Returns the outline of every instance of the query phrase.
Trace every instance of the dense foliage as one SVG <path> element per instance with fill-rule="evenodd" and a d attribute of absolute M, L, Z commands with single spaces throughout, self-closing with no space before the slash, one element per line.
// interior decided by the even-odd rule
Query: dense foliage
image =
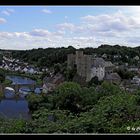
<path fill-rule="evenodd" d="M 139 90 L 132 94 L 120 89 L 117 85 L 114 85 L 110 83 L 104 82 L 100 85 L 92 87 L 82 87 L 78 84 L 73 82 L 65 82 L 58 86 L 58 87 L 55 91 L 48 94 L 49 95 L 41 94 L 40 95 L 32 94 L 28 95 L 27 98 L 29 105 L 29 107 L 32 112 L 32 120 L 14 120 L 0 119 L 0 126 L 1 124 L 0 131 L 2 133 L 139 133 L 140 131 L 138 128 L 140 124 L 139 118 L 140 116 L 140 107 L 139 109 L 140 101 L 140 92 Z"/>
<path fill-rule="evenodd" d="M 138 73 L 130 71 L 129 71 L 126 69 L 117 69 L 113 71 L 117 72 L 122 79 L 131 79 Z"/>
<path fill-rule="evenodd" d="M 67 59 L 67 54 L 74 53 L 75 53 L 76 49 L 72 46 L 70 46 L 66 48 L 65 47 L 57 48 L 48 48 L 44 49 L 42 48 L 29 50 L 23 51 L 12 51 L 12 53 L 13 57 L 19 59 L 23 61 L 28 62 L 37 66 L 41 68 L 46 67 L 51 67 L 55 64 L 63 64 Z M 140 65 L 138 61 L 134 59 L 135 56 L 139 56 L 140 58 L 140 47 L 137 47 L 133 48 L 124 46 L 114 45 L 114 46 L 103 44 L 105 45 L 102 45 L 97 48 L 90 47 L 82 49 L 82 48 L 79 50 L 83 50 L 85 54 L 89 54 L 95 56 L 99 56 L 99 57 L 105 54 L 107 55 L 107 58 L 104 59 L 109 60 L 113 62 L 117 62 L 120 64 L 127 63 L 131 65 Z M 116 56 L 118 57 L 113 57 Z"/>
<path fill-rule="evenodd" d="M 64 63 L 67 59 L 67 54 L 72 53 L 74 53 L 76 49 L 74 47 L 70 46 L 67 48 L 63 48 L 65 47 L 59 48 L 51 48 L 41 49 L 43 48 L 29 50 L 23 51 L 13 51 L 12 53 L 13 57 L 29 63 L 32 64 L 33 64 L 41 68 L 46 67 L 50 67 L 54 65 L 55 64 L 60 63 L 60 64 Z"/>

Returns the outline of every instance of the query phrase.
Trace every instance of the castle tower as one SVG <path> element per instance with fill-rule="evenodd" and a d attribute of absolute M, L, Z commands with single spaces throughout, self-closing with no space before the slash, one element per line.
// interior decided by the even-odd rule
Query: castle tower
<path fill-rule="evenodd" d="M 75 55 L 73 54 L 68 54 L 67 59 L 67 68 L 74 68 L 75 60 Z"/>
<path fill-rule="evenodd" d="M 80 63 L 80 61 L 83 56 L 83 51 L 76 51 L 76 64 Z"/>
<path fill-rule="evenodd" d="M 80 76 L 84 75 L 82 74 L 83 72 L 82 73 L 83 69 L 83 65 L 82 67 L 83 63 L 82 65 L 83 61 L 84 54 L 83 56 L 83 51 L 76 51 L 76 60 L 77 70 L 77 74 Z"/>
<path fill-rule="evenodd" d="M 92 60 L 92 56 L 90 55 L 85 55 L 84 56 L 83 51 L 76 51 L 76 55 L 72 54 L 68 54 L 68 59 L 67 63 L 69 68 L 74 68 L 75 63 L 77 67 L 77 74 L 83 78 L 87 79 L 86 80 L 86 81 L 90 81 L 91 79 L 91 70 Z"/>
<path fill-rule="evenodd" d="M 92 55 L 86 55 L 86 56 L 85 60 L 86 58 L 85 65 L 86 69 L 85 67 L 86 70 L 86 81 L 90 81 L 91 79 L 91 73 L 92 59 Z"/>

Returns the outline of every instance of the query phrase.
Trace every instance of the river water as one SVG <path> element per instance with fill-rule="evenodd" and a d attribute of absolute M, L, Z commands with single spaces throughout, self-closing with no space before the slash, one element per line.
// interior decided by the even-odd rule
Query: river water
<path fill-rule="evenodd" d="M 25 96 L 26 95 L 31 93 L 29 88 L 28 87 L 24 87 L 19 90 L 20 95 L 19 98 L 13 98 L 15 97 L 14 94 L 15 94 L 14 91 L 9 88 L 5 89 L 5 98 L 0 101 L 0 117 L 11 118 L 15 118 L 30 119 L 31 116 L 30 113 L 28 106 L 28 102 L 26 101 Z M 8 79 L 12 81 L 13 83 L 11 84 L 31 84 L 36 82 L 28 78 L 17 76 L 7 76 L 6 79 Z M 41 91 L 40 92 L 39 88 L 36 88 L 35 90 L 36 94 L 39 94 Z"/>

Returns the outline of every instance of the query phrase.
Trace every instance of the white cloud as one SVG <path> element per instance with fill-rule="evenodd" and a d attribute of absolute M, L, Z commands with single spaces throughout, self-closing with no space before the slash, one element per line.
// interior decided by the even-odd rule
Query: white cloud
<path fill-rule="evenodd" d="M 11 14 L 7 11 L 5 10 L 0 13 L 10 16 L 9 15 Z"/>
<path fill-rule="evenodd" d="M 58 24 L 57 27 L 59 30 L 65 30 L 74 31 L 75 29 L 75 25 L 74 24 L 65 22 L 66 23 Z"/>
<path fill-rule="evenodd" d="M 3 38 L 8 39 L 14 36 L 12 35 L 14 34 L 7 32 L 0 32 L 0 38 Z"/>
<path fill-rule="evenodd" d="M 42 12 L 47 14 L 51 14 L 53 12 L 47 9 L 43 9 Z"/>
<path fill-rule="evenodd" d="M 39 29 L 34 29 L 31 33 L 30 31 L 30 35 L 34 36 L 38 36 L 43 37 L 47 36 L 51 34 L 52 33 L 47 30 Z"/>
<path fill-rule="evenodd" d="M 140 28 L 140 23 L 132 17 L 130 16 L 125 15 L 121 12 L 119 10 L 119 12 L 111 14 L 105 14 L 94 16 L 90 15 L 83 17 L 80 18 L 82 19 L 85 24 L 86 22 L 87 28 L 88 28 L 94 31 L 100 31 L 104 32 L 113 31 L 113 30 L 118 32 L 127 31 L 137 28 Z"/>
<path fill-rule="evenodd" d="M 140 20 L 136 18 L 135 19 L 136 15 L 135 16 L 128 14 L 126 14 L 121 8 L 121 10 L 115 13 L 102 14 L 98 15 L 88 15 L 80 18 L 80 23 L 66 22 L 55 25 L 55 27 L 57 27 L 55 31 L 51 31 L 47 29 L 35 29 L 30 32 L 0 32 L 0 46 L 3 47 L 7 46 L 7 47 L 15 49 L 17 46 L 17 49 L 28 49 L 42 47 L 42 48 L 51 47 L 57 47 L 66 46 L 72 45 L 77 48 L 80 47 L 97 47 L 102 44 L 107 44 L 114 45 L 116 44 L 130 46 L 139 46 L 140 40 L 139 42 L 140 34 Z"/>
<path fill-rule="evenodd" d="M 8 22 L 5 20 L 7 19 L 1 18 L 0 18 L 0 24 Z"/>
<path fill-rule="evenodd" d="M 34 29 L 33 31 L 29 32 L 0 32 L 0 44 L 2 49 L 27 49 L 38 48 L 39 46 L 46 47 L 54 47 L 59 45 L 57 44 L 61 44 L 60 41 L 61 43 L 63 39 L 62 35 L 63 35 L 66 33 L 62 31 L 51 32 L 45 29 Z"/>
<path fill-rule="evenodd" d="M 7 10 L 3 10 L 1 13 L 8 16 L 12 14 L 13 12 L 14 14 L 14 9 L 5 9 Z"/>
<path fill-rule="evenodd" d="M 54 32 L 53 35 L 61 36 L 66 34 L 66 32 L 61 30 L 57 30 L 59 31 Z"/>
<path fill-rule="evenodd" d="M 63 17 L 66 19 L 68 19 L 68 16 Z"/>

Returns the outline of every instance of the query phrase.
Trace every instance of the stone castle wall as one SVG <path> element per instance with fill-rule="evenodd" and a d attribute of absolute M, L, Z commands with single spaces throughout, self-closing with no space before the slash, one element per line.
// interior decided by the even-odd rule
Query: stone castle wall
<path fill-rule="evenodd" d="M 75 55 L 73 54 L 68 54 L 67 59 L 67 64 L 68 68 L 73 68 L 75 63 Z"/>
<path fill-rule="evenodd" d="M 69 69 L 71 66 L 71 68 L 75 66 L 73 65 L 76 64 L 77 68 L 77 74 L 82 77 L 86 79 L 86 81 L 89 81 L 91 78 L 91 68 L 92 60 L 91 62 L 92 58 L 91 55 L 85 55 L 84 56 L 83 51 L 76 51 L 76 55 L 73 54 L 69 54 L 68 57 L 68 61 L 67 61 Z"/>

